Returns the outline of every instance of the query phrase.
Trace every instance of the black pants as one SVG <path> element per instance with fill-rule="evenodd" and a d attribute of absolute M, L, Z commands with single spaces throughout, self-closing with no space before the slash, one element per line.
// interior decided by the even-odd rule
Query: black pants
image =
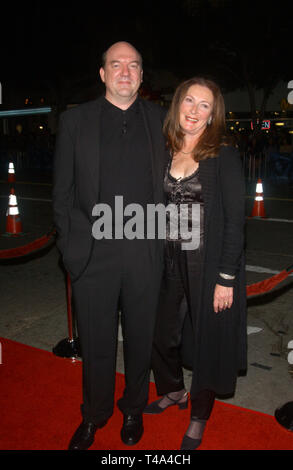
<path fill-rule="evenodd" d="M 83 364 L 83 399 L 82 412 L 84 420 L 97 423 L 109 418 L 113 414 L 114 400 L 118 322 L 118 302 L 121 307 L 125 373 L 125 388 L 123 396 L 118 402 L 119 409 L 127 414 L 140 414 L 146 405 L 148 397 L 149 373 L 154 325 L 162 270 L 151 261 L 149 247 L 146 240 L 125 240 L 96 240 L 91 260 L 84 274 L 72 286 Z"/>
<path fill-rule="evenodd" d="M 165 255 L 165 270 L 160 294 L 152 353 L 152 365 L 157 391 L 159 395 L 164 395 L 168 393 L 185 389 L 180 352 L 181 337 L 185 314 L 191 314 L 179 308 L 185 295 L 189 312 L 196 312 L 196 289 L 199 284 L 199 279 L 201 259 L 200 251 L 193 253 L 194 261 L 190 270 L 187 265 L 187 252 L 181 249 L 180 243 L 176 242 L 166 242 Z M 194 393 L 192 385 L 190 392 L 192 407 L 190 416 L 202 419 L 208 419 L 212 410 L 216 393 L 210 390 L 204 390 Z M 192 298 L 190 295 L 191 288 L 193 291 Z"/>

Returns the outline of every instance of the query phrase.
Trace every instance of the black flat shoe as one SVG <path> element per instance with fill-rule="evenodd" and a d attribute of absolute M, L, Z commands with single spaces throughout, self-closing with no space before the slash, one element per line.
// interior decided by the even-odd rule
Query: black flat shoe
<path fill-rule="evenodd" d="M 139 442 L 144 432 L 142 416 L 141 414 L 139 415 L 124 415 L 123 426 L 121 430 L 121 438 L 123 443 L 127 445 L 134 445 Z"/>
<path fill-rule="evenodd" d="M 184 436 L 181 445 L 180 450 L 194 450 L 199 447 L 202 441 L 202 438 L 206 424 L 207 421 L 205 420 L 195 418 L 191 418 L 191 422 L 196 423 L 197 423 L 198 427 L 197 434 L 199 435 L 196 437 L 192 438 L 186 434 Z"/>
<path fill-rule="evenodd" d="M 202 439 L 193 439 L 186 435 L 184 435 L 181 445 L 180 450 L 194 450 L 198 447 L 199 447 L 202 441 Z"/>
<path fill-rule="evenodd" d="M 170 404 L 165 406 L 164 408 L 159 406 L 159 404 L 163 399 L 164 397 L 151 403 L 151 404 L 147 405 L 143 412 L 145 413 L 143 414 L 159 414 L 161 413 L 169 407 L 174 405 L 178 405 L 179 410 L 187 409 L 188 405 L 188 394 L 186 391 L 185 394 L 180 398 L 176 400 L 171 398 L 167 393 L 166 397 L 172 402 Z M 181 400 L 185 397 L 187 398 L 182 403 Z"/>
<path fill-rule="evenodd" d="M 70 442 L 68 450 L 86 450 L 93 444 L 95 436 L 97 429 L 102 428 L 107 423 L 107 419 L 98 425 L 89 422 L 89 423 L 83 421 L 77 429 L 74 434 Z"/>

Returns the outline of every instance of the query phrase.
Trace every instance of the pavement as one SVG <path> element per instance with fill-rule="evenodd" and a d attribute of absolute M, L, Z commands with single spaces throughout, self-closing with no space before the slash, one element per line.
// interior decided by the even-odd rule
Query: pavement
<path fill-rule="evenodd" d="M 18 259 L 0 260 L 1 312 L 0 321 L 0 336 L 35 347 L 50 351 L 62 340 L 68 338 L 67 304 L 66 295 L 66 278 L 55 243 L 50 243 L 46 248 L 32 255 L 28 255 Z M 247 298 L 248 322 L 248 367 L 246 375 L 239 377 L 234 397 L 224 400 L 229 403 L 272 415 L 278 407 L 293 400 L 293 368 L 288 362 L 288 342 L 293 339 L 293 276 L 291 275 L 269 293 Z M 247 181 L 246 213 L 247 217 L 246 236 L 246 263 L 247 285 L 266 279 L 293 264 L 293 189 L 286 180 L 276 182 L 263 180 L 266 219 L 250 218 L 254 201 L 256 181 Z M 15 188 L 23 227 L 23 235 L 15 238 L 5 236 L 6 213 L 10 188 L 5 175 L 0 174 L 0 255 L 2 250 L 25 245 L 47 233 L 53 225 L 51 200 L 52 196 L 52 183 L 50 171 L 44 172 L 38 171 L 29 172 L 17 172 Z M 120 329 L 117 360 L 117 371 L 124 372 L 122 334 Z M 184 373 L 187 390 L 191 381 L 191 372 L 185 369 Z M 2 351 L 3 361 L 5 361 L 5 351 Z"/>

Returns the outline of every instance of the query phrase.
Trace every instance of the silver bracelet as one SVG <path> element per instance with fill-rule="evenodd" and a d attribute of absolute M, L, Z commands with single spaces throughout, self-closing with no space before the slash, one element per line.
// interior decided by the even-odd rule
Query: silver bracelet
<path fill-rule="evenodd" d="M 219 273 L 219 274 L 222 278 L 227 280 L 231 280 L 235 279 L 235 274 L 234 276 L 223 273 Z"/>

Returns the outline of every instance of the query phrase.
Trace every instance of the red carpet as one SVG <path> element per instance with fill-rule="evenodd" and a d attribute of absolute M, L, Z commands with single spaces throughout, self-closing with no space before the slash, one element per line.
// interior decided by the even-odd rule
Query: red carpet
<path fill-rule="evenodd" d="M 80 411 L 81 395 L 81 363 L 57 357 L 51 353 L 4 339 L 0 339 L 2 347 L 2 360 L 0 366 L 1 387 L 0 392 L 0 450 L 66 450 L 73 431 L 81 421 Z M 205 433 L 205 437 L 200 449 L 209 450 L 293 450 L 293 433 L 280 426 L 272 416 L 223 403 L 217 401 Z M 122 414 L 115 406 L 115 412 L 105 427 L 97 432 L 95 442 L 91 449 L 116 450 L 178 450 L 189 419 L 189 410 L 180 411 L 173 406 L 160 416 L 144 416 L 145 432 L 140 442 L 134 447 L 124 446 L 120 439 L 120 430 L 122 423 Z M 117 373 L 116 390 L 116 400 L 122 395 L 124 376 Z M 156 398 L 155 386 L 150 384 L 150 401 Z"/>

